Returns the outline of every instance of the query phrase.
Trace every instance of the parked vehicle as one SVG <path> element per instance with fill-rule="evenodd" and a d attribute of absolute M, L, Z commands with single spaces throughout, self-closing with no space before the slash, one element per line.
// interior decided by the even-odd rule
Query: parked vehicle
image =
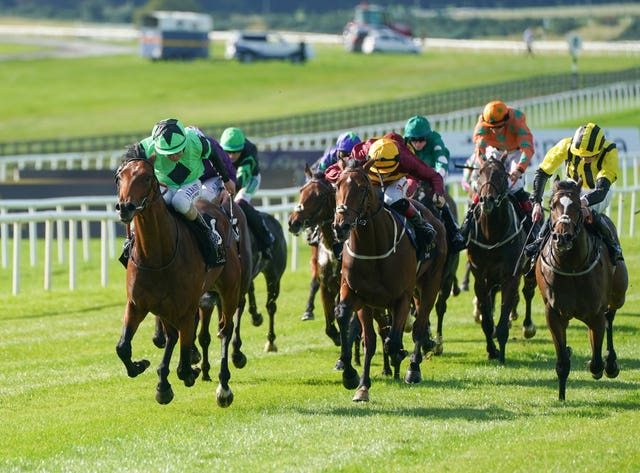
<path fill-rule="evenodd" d="M 141 56 L 154 60 L 163 59 L 184 59 L 209 58 L 209 33 L 213 28 L 213 21 L 210 15 L 190 12 L 174 11 L 154 11 L 143 16 L 141 20 L 140 38 Z"/>
<path fill-rule="evenodd" d="M 405 36 L 412 37 L 412 30 L 408 25 L 396 22 L 391 20 L 390 16 L 384 7 L 373 4 L 368 4 L 363 2 L 356 6 L 354 10 L 354 16 L 352 20 L 348 22 L 343 31 L 343 37 L 345 50 L 352 52 L 362 52 L 362 45 L 363 41 L 370 31 L 385 28 L 389 28 Z"/>
<path fill-rule="evenodd" d="M 273 59 L 288 60 L 294 63 L 302 63 L 315 55 L 312 46 L 302 41 L 297 43 L 291 42 L 287 40 L 280 34 L 276 32 L 262 31 L 235 31 L 230 36 L 226 44 L 225 55 L 225 59 L 235 59 L 245 63 L 252 62 L 258 60 L 268 60 Z"/>
<path fill-rule="evenodd" d="M 379 53 L 411 53 L 415 54 L 420 53 L 421 49 L 419 45 L 411 38 L 400 34 L 395 31 L 388 28 L 382 28 L 380 29 L 370 30 L 362 43 L 362 52 L 366 54 Z"/>

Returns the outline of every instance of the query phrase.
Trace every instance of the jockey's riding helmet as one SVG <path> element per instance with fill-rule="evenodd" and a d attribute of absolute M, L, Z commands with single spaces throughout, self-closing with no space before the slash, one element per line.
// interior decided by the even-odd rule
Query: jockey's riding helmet
<path fill-rule="evenodd" d="M 387 174 L 396 170 L 399 165 L 399 152 L 397 146 L 391 139 L 385 138 L 380 138 L 373 143 L 369 149 L 368 154 L 369 159 L 373 160 L 374 162 L 370 169 L 373 173 Z"/>
<path fill-rule="evenodd" d="M 587 123 L 587 124 L 580 126 L 576 131 L 571 141 L 570 150 L 573 155 L 583 157 L 590 157 L 599 154 L 603 148 L 605 139 L 604 134 L 600 127 L 593 123 Z"/>
<path fill-rule="evenodd" d="M 235 127 L 231 127 L 225 129 L 222 134 L 220 139 L 220 143 L 223 149 L 227 152 L 235 152 L 240 151 L 244 148 L 245 142 L 245 136 L 241 129 Z"/>
<path fill-rule="evenodd" d="M 171 155 L 181 152 L 185 147 L 187 142 L 185 129 L 181 122 L 176 119 L 171 118 L 169 119 L 161 120 L 155 125 L 152 131 L 152 137 L 155 150 L 158 154 L 165 155 Z"/>
<path fill-rule="evenodd" d="M 355 145 L 361 142 L 360 138 L 354 131 L 349 131 L 344 133 L 339 136 L 336 142 L 336 150 L 346 155 L 350 154 L 352 150 Z"/>
<path fill-rule="evenodd" d="M 431 129 L 430 124 L 427 118 L 423 116 L 417 115 L 410 118 L 405 125 L 404 130 L 404 137 L 407 141 L 413 138 L 425 138 L 431 133 Z"/>
<path fill-rule="evenodd" d="M 508 108 L 504 102 L 497 100 L 487 103 L 482 112 L 482 120 L 485 126 L 492 127 L 498 127 L 503 126 L 509 117 L 509 113 Z"/>

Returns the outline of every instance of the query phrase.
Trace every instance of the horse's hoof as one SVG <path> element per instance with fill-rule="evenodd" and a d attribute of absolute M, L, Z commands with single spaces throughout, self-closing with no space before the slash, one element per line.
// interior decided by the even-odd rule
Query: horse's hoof
<path fill-rule="evenodd" d="M 426 356 L 429 352 L 434 353 L 436 348 L 436 343 L 434 339 L 428 338 L 423 342 L 422 347 L 423 354 Z"/>
<path fill-rule="evenodd" d="M 531 326 L 523 326 L 523 336 L 527 339 L 533 338 L 536 334 L 537 329 L 536 328 L 534 324 L 529 325 Z"/>
<path fill-rule="evenodd" d="M 356 389 L 359 385 L 359 377 L 357 371 L 352 368 L 350 370 L 348 369 L 343 370 L 342 381 L 343 381 L 343 385 L 346 389 L 351 390 Z"/>
<path fill-rule="evenodd" d="M 255 326 L 261 326 L 263 322 L 263 317 L 261 313 L 255 313 L 257 314 L 252 314 L 252 324 Z"/>
<path fill-rule="evenodd" d="M 497 349 L 492 352 L 489 352 L 488 355 L 488 359 L 491 360 L 497 359 L 499 360 L 501 359 L 501 355 L 500 350 L 497 350 Z"/>
<path fill-rule="evenodd" d="M 216 401 L 218 406 L 224 408 L 228 407 L 232 404 L 234 397 L 232 392 L 229 388 L 225 389 L 219 384 L 216 390 Z"/>
<path fill-rule="evenodd" d="M 241 369 L 245 367 L 247 363 L 247 359 L 245 355 L 241 352 L 236 353 L 232 354 L 232 362 L 236 368 Z"/>
<path fill-rule="evenodd" d="M 620 370 L 618 365 L 616 361 L 611 364 L 607 363 L 605 366 L 605 375 L 609 378 L 616 378 L 619 374 Z"/>
<path fill-rule="evenodd" d="M 128 370 L 128 376 L 133 378 L 142 373 L 150 366 L 150 362 L 145 359 L 143 359 L 139 361 L 132 362 L 133 368 L 132 370 Z"/>
<path fill-rule="evenodd" d="M 338 359 L 335 364 L 334 366 L 334 370 L 339 371 L 343 371 L 344 369 L 344 362 L 340 359 Z"/>
<path fill-rule="evenodd" d="M 277 347 L 274 342 L 268 341 L 267 341 L 265 345 L 264 350 L 266 352 L 276 352 L 278 351 Z"/>
<path fill-rule="evenodd" d="M 515 310 L 513 310 L 510 314 L 510 321 L 514 321 L 518 319 L 519 315 L 517 311 Z"/>
<path fill-rule="evenodd" d="M 422 380 L 421 372 L 418 368 L 418 370 L 408 369 L 406 373 L 404 378 L 404 382 L 408 384 L 417 384 L 421 382 Z"/>
<path fill-rule="evenodd" d="M 163 334 L 162 336 L 157 337 L 153 337 L 152 340 L 154 344 L 156 347 L 161 349 L 165 347 L 166 341 L 166 339 Z"/>
<path fill-rule="evenodd" d="M 593 379 L 598 380 L 602 378 L 604 371 L 604 369 L 597 370 L 594 372 L 592 368 L 592 362 L 590 359 L 587 363 L 587 365 L 591 373 Z"/>
<path fill-rule="evenodd" d="M 461 289 L 459 286 L 455 285 L 452 286 L 451 294 L 455 297 L 459 295 L 461 291 Z"/>
<path fill-rule="evenodd" d="M 166 390 L 162 390 L 158 389 L 157 388 L 155 397 L 157 402 L 160 404 L 164 405 L 168 404 L 172 401 L 174 397 L 174 393 L 170 385 Z"/>
<path fill-rule="evenodd" d="M 369 397 L 368 388 L 364 386 L 361 386 L 356 392 L 352 400 L 355 402 L 367 402 L 369 401 Z"/>
<path fill-rule="evenodd" d="M 435 344 L 434 351 L 433 350 L 434 355 L 438 356 L 442 355 L 443 351 L 443 337 L 441 336 L 436 336 L 435 340 Z"/>
<path fill-rule="evenodd" d="M 301 320 L 304 321 L 314 320 L 314 313 L 311 311 L 307 311 L 302 315 Z"/>

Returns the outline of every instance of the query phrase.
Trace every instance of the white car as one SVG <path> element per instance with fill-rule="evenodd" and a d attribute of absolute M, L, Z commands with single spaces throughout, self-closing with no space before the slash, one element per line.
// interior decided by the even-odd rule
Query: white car
<path fill-rule="evenodd" d="M 385 28 L 379 29 L 371 29 L 362 42 L 362 52 L 366 54 L 370 54 L 378 52 L 383 53 L 408 53 L 417 54 L 421 52 L 421 48 L 413 38 L 400 34 L 393 30 Z"/>
<path fill-rule="evenodd" d="M 288 41 L 280 34 L 276 32 L 260 31 L 235 31 L 230 36 L 226 44 L 225 55 L 225 59 L 235 59 L 246 63 L 258 60 L 278 59 L 283 60 L 288 60 L 295 63 L 302 63 L 314 55 L 312 47 L 304 42 L 292 42 Z"/>

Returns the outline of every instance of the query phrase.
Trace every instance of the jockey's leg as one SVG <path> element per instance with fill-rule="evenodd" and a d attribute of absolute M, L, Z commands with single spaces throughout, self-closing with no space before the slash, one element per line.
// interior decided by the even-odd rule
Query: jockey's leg
<path fill-rule="evenodd" d="M 590 227 L 595 230 L 597 234 L 601 237 L 608 248 L 614 266 L 618 261 L 622 261 L 624 260 L 621 247 L 615 237 L 611 229 L 599 213 L 593 210 L 592 211 L 592 223 Z"/>
<path fill-rule="evenodd" d="M 428 246 L 433 242 L 435 235 L 435 230 L 431 224 L 426 221 L 418 210 L 406 199 L 399 199 L 399 200 L 390 205 L 393 209 L 406 216 L 409 221 L 412 225 L 416 233 L 417 253 L 419 259 L 423 262 L 427 260 L 428 256 Z"/>
<path fill-rule="evenodd" d="M 474 213 L 475 207 L 477 203 L 477 195 L 476 199 L 471 203 L 469 205 L 462 223 L 460 227 L 460 233 L 465 244 L 465 247 L 468 242 L 469 237 L 471 229 L 474 219 Z"/>
<path fill-rule="evenodd" d="M 446 202 L 440 210 L 443 223 L 444 223 L 450 247 L 453 252 L 458 252 L 465 248 L 466 242 L 462 235 L 449 206 Z"/>
<path fill-rule="evenodd" d="M 190 223 L 196 237 L 199 245 L 202 249 L 206 267 L 207 270 L 216 267 L 224 265 L 226 262 L 225 248 L 221 237 L 215 228 L 215 219 L 211 218 L 211 224 L 206 223 L 202 215 L 198 212 L 196 208 L 192 206 L 184 215 Z"/>

